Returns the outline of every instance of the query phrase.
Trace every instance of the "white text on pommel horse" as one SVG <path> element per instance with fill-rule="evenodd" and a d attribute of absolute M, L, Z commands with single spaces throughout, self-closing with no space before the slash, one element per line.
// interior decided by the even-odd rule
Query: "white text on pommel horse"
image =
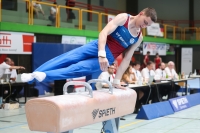
<path fill-rule="evenodd" d="M 114 114 L 115 114 L 115 108 L 107 108 L 109 109 L 100 110 L 99 113 L 99 118 L 106 116 L 108 116 Z"/>

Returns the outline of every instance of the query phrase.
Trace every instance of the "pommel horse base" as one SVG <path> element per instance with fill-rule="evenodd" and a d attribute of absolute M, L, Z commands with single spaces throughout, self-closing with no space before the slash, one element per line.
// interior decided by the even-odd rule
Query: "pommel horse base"
<path fill-rule="evenodd" d="M 122 90 L 113 88 L 110 82 L 105 80 L 94 79 L 87 82 L 76 82 L 74 81 L 66 83 L 63 88 L 64 95 L 33 99 L 28 101 L 25 106 L 26 115 L 29 127 L 31 131 L 38 131 L 55 133 L 59 133 L 63 132 L 68 133 L 73 133 L 74 129 L 96 123 L 103 122 L 103 129 L 105 133 L 118 133 L 119 123 L 119 117 L 129 114 L 133 113 L 135 106 L 137 96 L 135 91 L 131 89 Z M 70 85 L 84 85 L 89 92 L 88 96 L 88 92 L 74 93 L 67 94 L 67 87 Z M 92 91 L 90 84 L 96 82 L 104 82 L 109 84 L 109 89 L 104 89 L 96 91 Z"/>

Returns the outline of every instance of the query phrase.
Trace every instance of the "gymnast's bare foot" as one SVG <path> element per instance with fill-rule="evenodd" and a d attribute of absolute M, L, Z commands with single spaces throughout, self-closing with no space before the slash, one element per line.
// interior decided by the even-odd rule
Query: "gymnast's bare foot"
<path fill-rule="evenodd" d="M 35 78 L 40 82 L 41 82 L 46 78 L 46 74 L 43 72 L 33 72 L 33 77 Z"/>
<path fill-rule="evenodd" d="M 33 74 L 31 73 L 23 73 L 21 76 L 22 83 L 23 82 L 28 82 L 34 79 Z"/>

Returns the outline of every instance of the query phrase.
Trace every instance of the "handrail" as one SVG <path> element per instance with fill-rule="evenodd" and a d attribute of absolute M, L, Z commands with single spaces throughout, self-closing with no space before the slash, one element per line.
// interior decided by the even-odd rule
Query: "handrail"
<path fill-rule="evenodd" d="M 196 30 L 196 40 L 198 40 L 198 28 L 196 27 L 185 27 L 183 31 L 184 35 L 183 33 L 184 37 L 183 39 L 185 40 L 185 33 L 186 29 L 190 29 L 188 30 L 192 29 L 190 30 Z"/>
<path fill-rule="evenodd" d="M 183 29 L 180 27 L 174 26 L 174 32 L 173 30 L 174 34 L 173 39 L 176 40 L 176 29 L 180 29 L 181 33 L 181 41 L 183 38 L 182 33 L 183 35 Z"/>
<path fill-rule="evenodd" d="M 22 1 L 27 2 L 28 10 L 28 23 L 29 25 L 33 25 L 33 2 L 46 5 L 51 6 L 57 7 L 56 20 L 56 27 L 60 27 L 60 14 L 61 8 L 76 10 L 78 11 L 78 29 L 81 30 L 82 30 L 83 20 L 83 12 L 93 13 L 98 15 L 98 31 L 100 32 L 102 29 L 102 23 L 103 17 L 105 17 L 106 24 L 107 22 L 106 16 L 110 15 L 114 15 L 115 17 L 115 14 L 105 13 L 106 12 L 101 12 L 90 10 L 82 9 L 74 7 L 64 6 L 60 5 L 56 5 L 43 2 L 32 0 L 32 2 L 29 0 L 24 0 Z M 172 28 L 173 36 L 173 40 L 177 39 L 177 35 L 181 34 L 180 35 L 180 39 L 182 40 L 186 40 L 186 36 L 188 32 L 185 31 L 189 29 L 192 32 L 190 33 L 195 32 L 196 34 L 196 40 L 200 40 L 200 28 L 198 27 L 179 27 L 177 26 L 179 22 L 188 23 L 194 22 L 199 23 L 200 23 L 200 20 L 191 21 L 183 20 L 176 21 L 172 20 L 165 21 L 161 20 L 157 20 L 161 23 L 167 22 L 170 23 L 176 23 L 176 25 L 163 24 L 164 28 L 164 38 L 167 39 L 168 27 Z M 2 20 L 2 0 L 0 0 L 0 23 Z M 144 29 L 142 29 L 143 33 L 143 36 L 146 36 L 146 30 Z M 106 9 L 107 8 L 102 8 L 102 10 Z M 154 37 L 156 37 L 155 35 Z"/>
<path fill-rule="evenodd" d="M 44 4 L 44 5 L 53 6 L 57 8 L 57 5 L 53 4 L 51 4 L 47 3 L 34 0 L 32 0 L 31 5 L 31 23 L 33 26 L 33 19 L 34 21 L 33 16 L 33 3 Z M 59 27 L 57 26 L 58 22 L 58 17 L 56 17 L 56 27 Z M 59 13 L 56 12 L 56 16 L 59 16 L 57 14 Z"/>
<path fill-rule="evenodd" d="M 169 27 L 173 28 L 173 38 L 174 40 L 175 36 L 174 30 L 175 32 L 174 27 L 176 26 L 166 25 L 168 24 L 163 24 L 164 26 L 164 37 L 166 40 L 167 36 L 167 27 Z"/>
<path fill-rule="evenodd" d="M 64 8 L 68 9 L 77 10 L 78 11 L 78 15 L 79 19 L 78 18 L 79 22 L 79 31 L 81 28 L 81 21 L 82 21 L 81 17 L 80 13 L 81 15 L 81 9 L 73 7 L 65 6 L 59 5 L 58 8 L 59 9 L 58 12 L 59 10 L 58 15 L 58 27 L 60 27 L 60 8 Z"/>
<path fill-rule="evenodd" d="M 112 14 L 102 13 L 100 13 L 100 17 L 98 18 L 100 18 L 99 23 L 99 31 L 103 30 L 102 29 L 102 16 L 105 15 L 106 16 L 111 15 L 116 16 Z M 106 22 L 107 22 L 107 21 L 106 20 Z"/>
<path fill-rule="evenodd" d="M 89 10 L 81 9 L 81 28 L 80 28 L 82 31 L 82 20 L 83 12 L 87 12 L 97 14 L 98 16 L 98 30 L 100 30 L 100 13 L 98 12 Z"/>
<path fill-rule="evenodd" d="M 23 1 L 27 2 L 28 10 L 28 24 L 31 25 L 31 7 L 30 0 L 25 0 Z M 26 6 L 26 8 L 27 8 L 27 7 Z"/>
<path fill-rule="evenodd" d="M 76 1 L 75 4 L 75 6 L 83 7 L 87 9 L 89 7 L 91 7 L 93 9 L 100 10 L 104 10 L 105 12 L 103 13 L 108 13 L 108 11 L 112 12 L 117 14 L 121 12 L 125 12 L 123 11 L 116 10 L 114 9 L 106 8 L 102 6 L 100 6 L 92 5 L 81 2 Z"/>

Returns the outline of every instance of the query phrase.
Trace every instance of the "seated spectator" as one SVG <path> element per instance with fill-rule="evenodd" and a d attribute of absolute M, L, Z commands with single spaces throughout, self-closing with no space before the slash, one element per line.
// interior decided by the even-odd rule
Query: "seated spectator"
<path fill-rule="evenodd" d="M 2 77 L 5 72 L 6 69 L 26 69 L 24 67 L 20 66 L 11 66 L 12 61 L 11 60 L 11 59 L 7 57 L 4 61 L 4 62 L 0 64 L 0 79 Z M 8 95 L 3 95 L 4 98 L 6 98 L 6 103 L 9 103 L 9 98 L 8 97 L 9 93 L 7 93 L 10 88 L 8 87 L 5 87 L 3 88 L 8 91 L 4 91 L 5 92 L 3 93 Z M 2 92 L 1 90 L 0 93 Z M 0 95 L 2 95 L 1 93 Z"/>
<path fill-rule="evenodd" d="M 137 82 L 141 76 L 142 79 L 142 77 L 140 70 L 139 72 L 141 65 L 139 64 L 141 63 L 137 61 L 133 63 L 132 64 L 132 71 L 135 75 Z"/>
<path fill-rule="evenodd" d="M 150 76 L 155 76 L 154 68 L 155 64 L 151 61 L 149 61 L 148 63 L 147 61 L 147 65 L 146 68 L 143 68 L 141 74 L 142 72 L 142 75 L 145 83 L 146 82 L 147 83 L 149 79 Z M 150 98 L 148 100 L 152 100 L 152 103 L 156 102 L 157 101 L 158 101 L 157 93 L 158 94 L 156 91 L 156 90 L 155 86 L 150 86 L 152 87 L 148 89 L 152 89 L 151 90 Z M 148 102 L 150 101 L 146 101 Z"/>
<path fill-rule="evenodd" d="M 98 79 L 102 79 L 110 81 L 112 83 L 115 76 L 114 72 L 116 68 L 115 68 L 114 64 L 113 64 L 109 66 L 107 71 L 101 73 L 99 77 L 98 78 Z M 109 88 L 108 84 L 104 83 L 97 82 L 96 85 L 96 89 L 98 90 L 104 88 Z"/>
<path fill-rule="evenodd" d="M 159 98 L 161 99 L 154 99 L 153 103 L 154 102 L 158 102 L 159 100 L 162 101 L 162 97 L 167 95 L 170 94 L 171 90 L 172 90 L 172 86 L 169 84 L 160 84 L 159 86 L 158 84 L 159 92 Z M 157 81 L 161 80 L 165 80 L 166 78 L 165 65 L 166 64 L 162 62 L 162 63 L 157 66 L 160 68 L 156 69 L 155 74 L 155 80 L 159 80 Z"/>
<path fill-rule="evenodd" d="M 174 67 L 174 65 L 175 67 L 174 62 L 170 61 L 168 63 L 168 67 L 165 68 L 166 75 L 167 75 L 169 79 L 179 79 L 178 76 L 178 75 L 175 70 Z M 178 95 L 177 94 L 177 93 L 180 88 L 180 86 L 176 84 L 174 84 L 173 88 L 174 86 L 174 91 L 172 91 L 168 97 L 168 99 L 173 97 Z"/>
<path fill-rule="evenodd" d="M 15 86 L 14 88 L 12 87 L 11 93 L 12 93 L 10 97 L 10 100 L 14 102 L 17 102 L 17 97 L 23 88 L 20 86 Z M 10 79 L 11 82 L 15 82 L 16 78 L 17 78 L 17 74 L 16 69 L 6 69 L 5 72 L 5 74 L 11 74 Z M 11 61 L 10 66 L 14 66 L 15 65 L 13 60 L 11 58 Z M 9 91 L 11 90 L 8 89 L 8 95 L 10 92 Z"/>
<path fill-rule="evenodd" d="M 33 11 L 36 16 L 37 19 L 40 12 L 41 13 L 42 13 L 45 20 L 45 15 L 43 10 L 41 4 L 34 2 L 33 3 Z M 42 0 L 35 0 L 39 2 Z"/>
<path fill-rule="evenodd" d="M 52 6 L 50 9 L 50 14 L 49 19 L 52 23 L 52 24 L 54 27 L 56 23 L 55 22 L 56 20 L 57 8 L 56 6 Z M 56 5 L 57 5 L 57 2 L 52 3 Z"/>
<path fill-rule="evenodd" d="M 178 79 L 178 75 L 174 69 L 174 62 L 170 61 L 169 60 L 168 65 L 165 69 L 166 74 L 167 74 L 169 79 Z"/>
<path fill-rule="evenodd" d="M 163 63 L 158 64 L 158 67 L 155 72 L 155 80 L 161 80 L 164 79 L 162 80 L 166 79 L 165 65 L 165 63 L 161 62 Z"/>
<path fill-rule="evenodd" d="M 145 82 L 148 82 L 148 80 L 150 76 L 154 76 L 155 74 L 154 69 L 153 71 L 154 67 L 154 63 L 152 61 L 148 61 L 150 62 L 147 62 L 147 64 L 146 68 L 143 68 L 141 73 L 142 73 L 143 78 Z"/>
<path fill-rule="evenodd" d="M 126 70 L 122 77 L 121 81 L 126 83 L 129 84 L 135 84 L 136 82 L 135 74 L 132 72 L 132 66 L 129 66 Z"/>
<path fill-rule="evenodd" d="M 136 102 L 135 110 L 134 113 L 137 113 L 141 106 L 147 103 L 148 101 L 147 102 L 149 95 L 149 87 L 140 87 L 138 91 L 137 89 L 138 97 L 139 100 Z M 140 62 L 136 61 L 132 63 L 131 62 L 132 67 L 132 71 L 135 75 L 135 79 L 137 84 L 139 80 L 142 80 L 141 82 L 143 82 L 143 79 L 141 72 L 139 71 L 141 66 Z"/>

